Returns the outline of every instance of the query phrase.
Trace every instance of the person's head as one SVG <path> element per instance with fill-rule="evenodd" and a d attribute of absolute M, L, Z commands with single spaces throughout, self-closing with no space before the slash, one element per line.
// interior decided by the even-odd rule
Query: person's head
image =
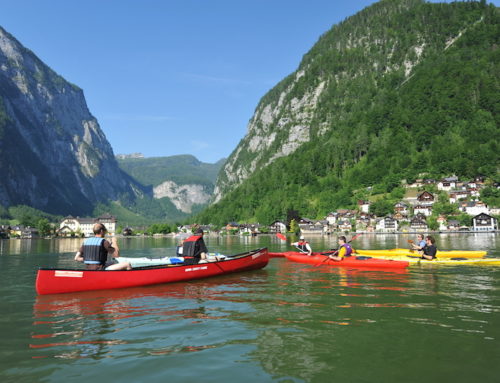
<path fill-rule="evenodd" d="M 417 237 L 418 241 L 422 241 L 424 238 L 425 237 L 421 234 L 418 234 Z"/>
<path fill-rule="evenodd" d="M 304 240 L 305 238 L 302 234 L 299 238 L 300 240 Z"/>
<path fill-rule="evenodd" d="M 339 236 L 338 241 L 340 245 L 341 243 L 341 245 L 346 243 L 346 237 L 344 236 Z"/>
<path fill-rule="evenodd" d="M 93 227 L 93 233 L 96 235 L 104 235 L 107 231 L 106 227 L 101 223 L 95 223 Z"/>
<path fill-rule="evenodd" d="M 197 228 L 194 233 L 196 235 L 202 235 L 204 234 L 203 229 L 199 228 Z"/>
<path fill-rule="evenodd" d="M 426 242 L 429 243 L 431 243 L 433 246 L 435 243 L 435 239 L 431 236 L 427 236 L 426 238 Z"/>

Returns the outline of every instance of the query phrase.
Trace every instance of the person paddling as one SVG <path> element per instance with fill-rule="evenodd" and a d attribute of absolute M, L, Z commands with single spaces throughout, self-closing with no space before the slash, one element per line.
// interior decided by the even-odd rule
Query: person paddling
<path fill-rule="evenodd" d="M 416 243 L 411 243 L 411 245 L 413 250 L 417 250 L 420 255 L 424 254 L 423 253 L 423 250 L 426 245 L 426 240 L 425 242 L 424 237 L 422 234 L 418 234 Z"/>
<path fill-rule="evenodd" d="M 340 261 L 345 257 L 346 257 L 350 256 L 353 251 L 352 247 L 350 245 L 347 241 L 345 236 L 341 236 L 338 238 L 339 250 L 332 254 L 328 255 L 329 258 L 336 261 Z"/>
<path fill-rule="evenodd" d="M 86 270 L 131 270 L 133 266 L 128 262 L 111 262 L 107 263 L 108 254 L 115 258 L 119 258 L 119 249 L 117 241 L 115 237 L 112 238 L 111 243 L 104 238 L 107 231 L 106 227 L 101 223 L 96 223 L 93 227 L 94 237 L 85 239 L 79 250 L 76 254 L 74 259 L 79 262 L 83 262 L 86 266 Z"/>
<path fill-rule="evenodd" d="M 426 239 L 426 245 L 423 249 L 422 259 L 432 260 L 436 258 L 437 249 L 435 245 L 435 239 L 431 236 L 427 236 Z"/>
<path fill-rule="evenodd" d="M 197 228 L 193 235 L 184 240 L 183 244 L 182 253 L 184 257 L 184 264 L 194 264 L 203 263 L 207 262 L 207 256 L 208 252 L 207 248 L 203 239 L 203 229 Z"/>
<path fill-rule="evenodd" d="M 305 242 L 305 237 L 301 235 L 299 238 L 299 241 L 297 242 L 292 243 L 292 245 L 298 248 L 301 252 L 310 256 L 312 255 L 312 249 L 310 245 L 306 240 Z"/>

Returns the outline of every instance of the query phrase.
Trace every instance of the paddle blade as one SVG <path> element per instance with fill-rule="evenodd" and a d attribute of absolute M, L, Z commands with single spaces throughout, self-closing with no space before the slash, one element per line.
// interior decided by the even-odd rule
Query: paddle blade
<path fill-rule="evenodd" d="M 409 240 L 406 241 L 410 244 L 413 244 L 414 242 L 414 241 L 409 239 Z"/>
<path fill-rule="evenodd" d="M 281 233 L 276 233 L 276 237 L 277 237 L 282 240 L 285 241 L 286 241 L 286 237 Z"/>

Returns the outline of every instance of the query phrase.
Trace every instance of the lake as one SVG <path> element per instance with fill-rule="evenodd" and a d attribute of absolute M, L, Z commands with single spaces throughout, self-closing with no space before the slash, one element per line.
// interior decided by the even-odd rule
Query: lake
<path fill-rule="evenodd" d="M 472 266 L 414 266 L 400 272 L 346 269 L 326 266 L 317 267 L 293 263 L 281 258 L 271 259 L 268 266 L 261 270 L 189 282 L 135 288 L 55 295 L 37 296 L 34 289 L 37 267 L 75 267 L 73 257 L 81 239 L 39 240 L 0 240 L 0 332 L 0 382 L 84 382 L 93 381 L 142 382 L 391 382 L 498 382 L 500 372 L 500 267 Z M 206 237 L 209 251 L 232 254 L 267 246 L 271 252 L 294 249 L 273 236 L 247 237 L 230 236 L 222 238 Z M 487 250 L 489 255 L 499 257 L 500 234 L 488 233 L 436 234 L 438 249 Z M 161 256 L 174 254 L 176 243 L 174 238 L 120 238 L 121 255 L 126 256 Z M 352 246 L 366 249 L 405 247 L 412 236 L 367 234 L 356 239 Z M 307 238 L 315 251 L 336 247 L 336 236 Z"/>

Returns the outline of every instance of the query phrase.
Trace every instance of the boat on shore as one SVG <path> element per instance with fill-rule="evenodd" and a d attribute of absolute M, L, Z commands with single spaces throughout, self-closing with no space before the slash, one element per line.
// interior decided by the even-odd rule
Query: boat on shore
<path fill-rule="evenodd" d="M 410 256 L 419 256 L 418 251 L 404 248 L 394 248 L 396 249 L 369 250 L 354 249 L 355 253 L 360 255 L 369 256 L 387 257 Z M 487 251 L 470 251 L 466 250 L 444 251 L 438 250 L 436 256 L 439 258 L 454 258 L 458 257 L 471 258 L 481 258 L 487 255 Z"/>
<path fill-rule="evenodd" d="M 193 280 L 245 271 L 260 269 L 267 265 L 269 258 L 267 248 L 261 248 L 232 256 L 220 261 L 196 264 L 192 265 L 177 264 L 141 267 L 127 271 L 123 270 L 119 271 L 103 270 L 98 271 L 77 269 L 40 268 L 37 273 L 36 284 L 36 290 L 39 295 L 50 294 L 67 293 L 83 291 L 124 288 Z"/>
<path fill-rule="evenodd" d="M 332 259 L 328 258 L 328 256 L 320 253 L 315 253 L 311 256 L 298 252 L 283 252 L 284 256 L 289 260 L 294 262 L 310 264 L 317 266 L 330 266 L 341 267 L 364 268 L 405 268 L 409 266 L 409 262 L 406 261 L 382 259 L 362 256 L 353 256 L 345 257 L 340 261 L 336 261 Z"/>

